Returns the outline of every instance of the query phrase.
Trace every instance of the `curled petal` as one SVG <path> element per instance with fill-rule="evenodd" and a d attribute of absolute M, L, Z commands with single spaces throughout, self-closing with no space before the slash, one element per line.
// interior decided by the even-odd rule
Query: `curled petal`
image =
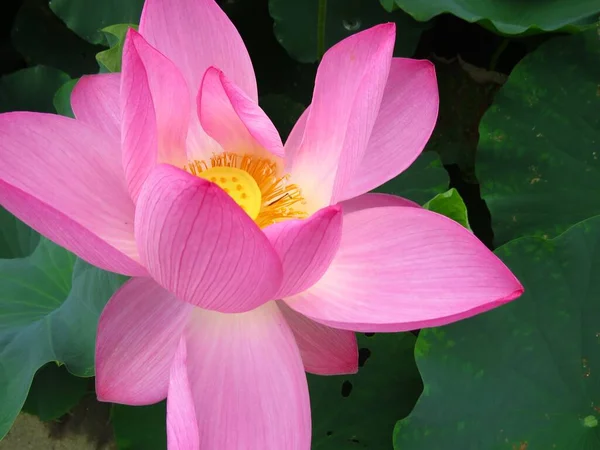
<path fill-rule="evenodd" d="M 227 151 L 264 154 L 268 157 L 274 155 L 283 158 L 283 145 L 277 129 L 256 102 L 250 98 L 218 69 L 211 67 L 206 71 L 198 97 L 198 114 L 203 129 Z"/>
<path fill-rule="evenodd" d="M 188 128 L 190 121 L 190 101 L 188 88 L 183 77 L 173 63 L 146 42 L 142 36 L 131 28 L 127 35 L 123 52 L 123 65 L 121 95 L 121 108 L 123 112 L 122 129 L 122 159 L 130 193 L 135 200 L 144 181 L 152 169 L 159 163 L 168 163 L 182 168 L 187 161 L 186 142 Z"/>

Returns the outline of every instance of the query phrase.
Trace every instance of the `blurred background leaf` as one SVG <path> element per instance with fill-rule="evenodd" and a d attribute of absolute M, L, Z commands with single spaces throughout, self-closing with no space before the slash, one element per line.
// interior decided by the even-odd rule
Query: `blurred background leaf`
<path fill-rule="evenodd" d="M 53 104 L 55 109 L 58 114 L 73 118 L 74 118 L 74 114 L 71 107 L 70 99 L 72 91 L 79 79 L 74 79 L 68 81 L 61 86 L 55 93 L 53 99 Z"/>
<path fill-rule="evenodd" d="M 468 220 L 468 215 L 465 203 L 456 189 L 453 188 L 445 192 L 437 195 L 423 205 L 424 208 L 450 218 L 457 222 L 469 230 L 471 229 Z"/>
<path fill-rule="evenodd" d="M 6 210 L 0 206 L 0 260 L 5 259 L 19 258 L 28 256 L 34 251 L 38 244 L 40 238 L 39 234 L 19 220 Z"/>
<path fill-rule="evenodd" d="M 25 402 L 23 406 L 23 411 L 37 416 L 43 421 L 55 420 L 68 413 L 86 394 L 90 392 L 90 379 L 77 377 L 69 373 L 65 366 L 52 362 L 45 365 L 38 370 L 35 375 Z"/>
<path fill-rule="evenodd" d="M 119 450 L 164 450 L 167 448 L 166 429 L 166 401 L 157 404 L 148 406 L 137 406 L 113 405 L 111 416 L 116 443 Z"/>
<path fill-rule="evenodd" d="M 425 152 L 419 156 L 415 162 L 403 173 L 373 191 L 385 193 L 401 196 L 422 204 L 429 200 L 434 196 L 448 189 L 448 174 L 444 169 L 439 158 L 436 153 L 430 152 Z"/>
<path fill-rule="evenodd" d="M 524 235 L 554 236 L 576 222 L 600 213 L 600 36 L 596 29 L 576 35 L 556 38 L 544 44 L 518 64 L 486 113 L 481 123 L 477 165 L 477 176 L 482 185 L 482 194 L 490 209 L 497 245 Z"/>
<path fill-rule="evenodd" d="M 445 13 L 451 13 L 469 22 L 479 22 L 483 25 L 504 34 L 521 34 L 529 32 L 535 32 L 562 31 L 575 32 L 596 22 L 600 11 L 600 3 L 596 0 L 571 0 L 567 1 L 559 0 L 533 1 L 511 0 L 400 0 L 381 0 L 381 4 L 389 11 L 393 10 L 396 6 L 410 14 L 417 20 L 426 21 L 435 16 Z"/>
<path fill-rule="evenodd" d="M 268 94 L 260 97 L 259 102 L 261 106 L 278 130 L 284 142 L 291 131 L 294 125 L 305 109 L 305 106 L 300 103 L 295 101 L 283 94 Z"/>
<path fill-rule="evenodd" d="M 50 0 L 50 9 L 72 30 L 84 39 L 94 44 L 106 44 L 107 40 L 102 31 L 106 27 L 116 24 L 131 23 L 138 24 L 144 1 L 142 0 L 106 0 L 100 1 L 78 0 Z"/>
<path fill-rule="evenodd" d="M 50 67 L 36 66 L 17 71 L 0 78 L 0 113 L 5 112 L 19 110 L 24 111 L 55 112 L 52 99 L 56 90 L 71 79 L 67 74 L 57 69 Z"/>
<path fill-rule="evenodd" d="M 72 77 L 77 77 L 85 73 L 93 73 L 98 71 L 98 66 L 95 60 L 95 55 L 104 48 L 89 43 L 71 32 L 59 18 L 49 9 L 48 0 L 24 0 L 15 18 L 11 33 L 11 39 L 15 48 L 24 58 L 28 65 L 45 65 L 54 67 L 67 73 Z M 101 5 L 105 2 L 87 2 L 91 4 Z"/>
<path fill-rule="evenodd" d="M 127 31 L 130 28 L 137 30 L 139 26 L 132 24 L 118 24 L 106 27 L 101 30 L 105 35 L 107 41 L 110 48 L 101 52 L 96 55 L 96 59 L 101 66 L 109 72 L 120 72 L 124 42 Z"/>

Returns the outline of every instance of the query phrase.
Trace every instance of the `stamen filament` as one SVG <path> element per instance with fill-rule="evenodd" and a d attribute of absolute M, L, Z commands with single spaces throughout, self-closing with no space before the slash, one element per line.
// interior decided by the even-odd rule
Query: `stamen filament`
<path fill-rule="evenodd" d="M 284 220 L 296 218 L 303 218 L 308 217 L 303 208 L 297 209 L 300 205 L 305 204 L 300 188 L 294 184 L 289 184 L 289 175 L 278 176 L 276 163 L 268 159 L 246 154 L 240 155 L 229 152 L 213 155 L 210 160 L 210 164 L 203 160 L 194 160 L 184 167 L 188 172 L 196 176 L 205 171 L 215 167 L 231 167 L 240 169 L 246 172 L 254 178 L 261 192 L 262 198 L 261 208 L 255 221 L 259 227 L 263 228 L 267 226 Z"/>

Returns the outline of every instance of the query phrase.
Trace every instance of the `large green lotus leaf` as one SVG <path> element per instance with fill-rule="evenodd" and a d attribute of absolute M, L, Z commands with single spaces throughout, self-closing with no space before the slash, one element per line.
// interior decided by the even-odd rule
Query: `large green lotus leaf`
<path fill-rule="evenodd" d="M 37 371 L 34 377 L 28 394 L 22 410 L 30 414 L 36 415 L 43 421 L 56 420 L 68 413 L 73 407 L 77 405 L 84 395 L 90 392 L 89 386 L 90 382 L 89 378 L 76 377 L 68 372 L 64 365 L 60 366 L 53 362 L 45 365 Z"/>
<path fill-rule="evenodd" d="M 324 25 L 324 38 L 325 50 L 347 37 L 372 26 L 386 22 L 395 22 L 397 26 L 397 37 L 395 51 L 395 56 L 412 56 L 415 50 L 421 34 L 427 25 L 418 23 L 407 14 L 401 11 L 387 12 L 374 0 L 329 0 L 325 2 L 318 0 L 269 0 L 269 11 L 274 20 L 274 30 L 276 37 L 282 46 L 297 60 L 301 62 L 314 62 L 319 59 L 318 50 L 318 41 L 319 27 L 318 20 L 320 3 L 326 4 L 326 11 Z"/>
<path fill-rule="evenodd" d="M 102 30 L 110 25 L 128 23 L 139 23 L 144 0 L 106 0 L 100 1 L 78 0 L 51 0 L 50 7 L 54 13 L 66 23 L 68 27 L 83 38 L 94 44 L 104 44 L 107 42 Z"/>
<path fill-rule="evenodd" d="M 313 450 L 342 450 L 369 449 L 377 450 L 390 447 L 392 429 L 397 418 L 407 415 L 414 405 L 422 389 L 421 380 L 415 364 L 413 354 L 415 338 L 411 333 L 393 334 L 359 335 L 360 357 L 361 368 L 357 374 L 345 376 L 320 376 L 308 375 L 313 421 Z M 156 405 L 137 407 L 114 405 L 112 419 L 116 440 L 120 450 L 164 450 L 166 446 L 165 407 L 164 402 Z"/>
<path fill-rule="evenodd" d="M 512 270 L 525 287 L 525 294 L 514 302 L 484 314 L 444 327 L 420 331 L 415 352 L 418 366 L 424 380 L 424 393 L 410 416 L 396 425 L 394 441 L 396 450 L 594 450 L 600 447 L 600 316 L 600 215 L 578 224 L 552 240 L 535 237 L 522 238 L 511 242 L 498 249 L 497 254 Z"/>
<path fill-rule="evenodd" d="M 426 21 L 435 16 L 445 13 L 450 13 L 470 22 L 480 22 L 485 26 L 501 33 L 510 35 L 537 32 L 543 32 L 560 30 L 574 32 L 587 25 L 593 24 L 597 18 L 600 11 L 600 3 L 596 0 L 457 0 L 381 0 L 382 5 L 388 10 L 392 10 L 396 6 L 407 12 L 419 21 Z"/>
<path fill-rule="evenodd" d="M 0 437 L 5 435 L 24 403 L 35 372 L 46 363 L 53 361 L 64 363 L 70 372 L 78 376 L 87 377 L 93 376 L 94 350 L 97 321 L 103 307 L 117 287 L 124 281 L 123 277 L 97 269 L 79 260 L 72 254 L 42 238 L 37 248 L 30 256 L 18 259 L 0 260 L 0 375 Z"/>
<path fill-rule="evenodd" d="M 54 113 L 53 96 L 57 89 L 71 79 L 66 73 L 54 68 L 42 66 L 37 66 L 20 70 L 0 78 L 0 113 L 4 112 L 20 110 Z"/>
<path fill-rule="evenodd" d="M 378 334 L 367 336 L 359 334 L 360 359 L 361 365 L 357 374 L 345 376 L 308 376 L 312 407 L 313 423 L 313 450 L 345 450 L 366 449 L 377 450 L 391 448 L 391 433 L 398 416 L 403 417 L 410 412 L 422 389 L 421 379 L 415 365 L 413 353 L 415 338 L 410 332 L 401 334 Z"/>
<path fill-rule="evenodd" d="M 485 115 L 480 126 L 480 138 L 477 161 L 477 172 L 484 199 L 490 208 L 497 245 L 523 235 L 554 236 L 573 224 L 600 213 L 600 92 L 598 86 L 600 79 L 600 35 L 594 30 L 576 35 L 553 39 L 528 56 L 516 66 L 504 87 L 499 91 L 491 108 Z"/>
<path fill-rule="evenodd" d="M 426 202 L 436 195 L 447 190 L 449 182 L 448 175 L 441 162 L 437 154 L 433 152 L 423 152 L 417 159 L 406 171 L 376 189 L 375 192 L 387 193 L 404 197 L 421 204 Z"/>

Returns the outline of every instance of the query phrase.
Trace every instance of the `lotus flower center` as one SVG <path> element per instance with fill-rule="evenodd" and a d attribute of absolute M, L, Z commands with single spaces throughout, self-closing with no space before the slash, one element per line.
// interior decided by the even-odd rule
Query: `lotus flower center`
<path fill-rule="evenodd" d="M 260 211 L 262 203 L 262 195 L 259 186 L 253 177 L 247 172 L 234 167 L 213 167 L 198 174 L 197 176 L 212 182 L 219 186 L 255 221 Z"/>
<path fill-rule="evenodd" d="M 215 154 L 208 160 L 190 160 L 183 169 L 194 175 L 215 183 L 227 193 L 254 221 L 261 228 L 289 219 L 301 219 L 308 216 L 304 208 L 305 202 L 299 187 L 288 181 L 289 176 L 282 174 L 276 162 L 270 159 L 254 155 L 225 152 L 219 154 Z"/>

